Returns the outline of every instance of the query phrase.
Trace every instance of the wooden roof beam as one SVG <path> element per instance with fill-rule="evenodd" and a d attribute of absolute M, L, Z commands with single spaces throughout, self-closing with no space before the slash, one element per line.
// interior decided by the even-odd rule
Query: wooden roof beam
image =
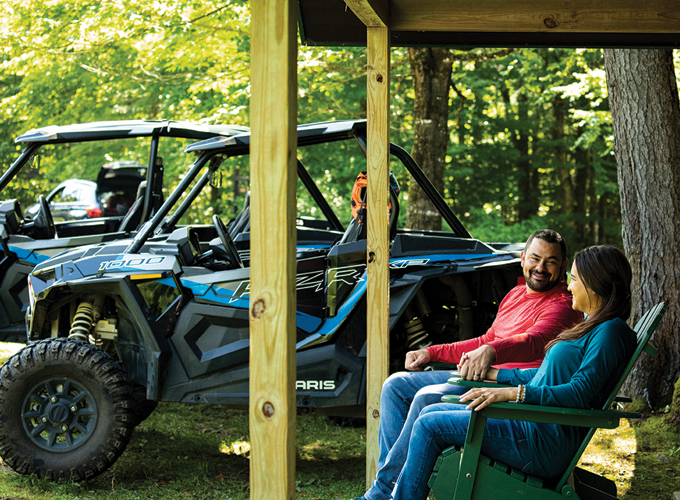
<path fill-rule="evenodd" d="M 389 0 L 345 0 L 346 4 L 366 27 L 371 27 L 384 28 L 389 27 Z"/>
<path fill-rule="evenodd" d="M 390 30 L 397 31 L 503 32 L 557 32 L 626 33 L 677 33 L 680 29 L 680 0 L 572 0 L 568 2 L 539 0 L 486 0 L 474 2 L 462 0 L 391 0 L 389 7 Z M 368 0 L 355 0 L 351 3 L 368 4 Z"/>

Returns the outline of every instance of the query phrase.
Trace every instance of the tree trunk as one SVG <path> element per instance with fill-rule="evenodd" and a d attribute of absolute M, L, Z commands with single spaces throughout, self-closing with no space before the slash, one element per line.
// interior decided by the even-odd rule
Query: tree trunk
<path fill-rule="evenodd" d="M 553 140 L 556 145 L 555 150 L 556 172 L 560 187 L 560 202 L 561 208 L 560 213 L 567 215 L 571 215 L 574 213 L 575 203 L 574 183 L 571 174 L 571 165 L 568 160 L 568 153 L 564 139 L 565 134 L 564 132 L 566 113 L 564 100 L 560 94 L 553 96 L 552 103 L 553 121 L 551 125 L 551 135 Z M 575 226 L 575 222 L 572 221 L 567 224 L 572 230 Z"/>
<path fill-rule="evenodd" d="M 452 63 L 451 53 L 449 49 L 441 48 L 410 48 L 409 52 L 415 92 L 414 117 L 414 142 L 412 156 L 432 182 L 435 188 L 443 195 L 445 161 L 447 145 L 449 140 L 448 131 L 448 110 Z M 441 217 L 421 189 L 412 179 L 408 192 L 408 205 L 406 227 L 417 229 L 441 230 Z"/>
<path fill-rule="evenodd" d="M 529 121 L 529 108 L 526 94 L 520 93 L 517 97 L 517 127 L 513 136 L 513 142 L 520 155 L 516 163 L 517 170 L 518 192 L 517 222 L 521 222 L 529 219 L 533 216 L 537 214 L 539 206 L 538 187 L 538 172 L 534 169 L 529 151 L 529 143 L 530 131 L 525 129 Z"/>
<path fill-rule="evenodd" d="M 657 408 L 671 402 L 674 386 L 680 372 L 680 316 L 680 201 L 677 196 L 680 189 L 680 110 L 677 87 L 674 71 L 672 50 L 634 50 L 604 49 L 604 56 L 613 126 L 620 191 L 624 248 L 633 268 L 633 307 L 631 325 L 648 309 L 659 301 L 667 301 L 669 308 L 652 341 L 660 351 L 654 359 L 643 355 L 631 373 L 625 387 L 631 395 L 645 398 L 650 407 Z M 672 409 L 677 417 L 680 410 L 676 404 Z"/>

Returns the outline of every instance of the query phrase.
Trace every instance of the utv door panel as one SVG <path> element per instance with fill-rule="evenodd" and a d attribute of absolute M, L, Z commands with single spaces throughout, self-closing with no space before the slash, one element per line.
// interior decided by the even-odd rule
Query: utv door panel
<path fill-rule="evenodd" d="M 352 406 L 361 404 L 360 395 L 364 362 L 341 347 L 336 345 L 330 345 L 303 351 L 297 353 L 296 362 L 297 366 L 296 385 L 296 406 L 301 407 L 323 407 Z"/>
<path fill-rule="evenodd" d="M 32 266 L 15 263 L 2 278 L 0 285 L 0 295 L 5 314 L 0 316 L 2 323 L 0 327 L 0 341 L 19 342 L 26 342 L 26 337 L 25 316 L 26 312 L 24 304 L 28 304 L 27 275 L 33 270 Z"/>
<path fill-rule="evenodd" d="M 196 378 L 218 371 L 236 367 L 248 363 L 249 353 L 249 333 L 248 310 L 194 303 L 190 303 L 183 310 L 178 321 L 171 341 L 178 354 L 184 368 L 191 379 Z"/>

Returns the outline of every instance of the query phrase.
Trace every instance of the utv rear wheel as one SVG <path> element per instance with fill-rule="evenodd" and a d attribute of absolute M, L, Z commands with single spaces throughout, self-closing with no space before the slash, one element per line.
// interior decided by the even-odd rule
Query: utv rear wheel
<path fill-rule="evenodd" d="M 112 465 L 124 450 L 130 438 L 134 423 L 134 401 L 125 373 L 114 359 L 97 347 L 81 341 L 60 338 L 41 341 L 26 347 L 7 361 L 0 371 L 0 455 L 5 463 L 17 472 L 28 475 L 32 474 L 55 481 L 79 481 L 95 477 Z"/>

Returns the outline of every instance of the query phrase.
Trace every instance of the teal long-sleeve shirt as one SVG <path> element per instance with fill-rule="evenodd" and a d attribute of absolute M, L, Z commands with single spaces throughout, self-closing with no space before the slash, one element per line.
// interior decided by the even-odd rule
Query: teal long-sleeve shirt
<path fill-rule="evenodd" d="M 622 374 L 636 347 L 636 335 L 623 320 L 617 318 L 604 322 L 580 339 L 558 343 L 551 348 L 539 368 L 523 370 L 500 370 L 497 376 L 498 382 L 526 386 L 525 404 L 579 408 L 601 408 Z M 528 422 L 522 422 L 532 455 L 535 474 L 552 477 L 562 474 L 587 433 L 587 429 L 578 427 Z"/>

